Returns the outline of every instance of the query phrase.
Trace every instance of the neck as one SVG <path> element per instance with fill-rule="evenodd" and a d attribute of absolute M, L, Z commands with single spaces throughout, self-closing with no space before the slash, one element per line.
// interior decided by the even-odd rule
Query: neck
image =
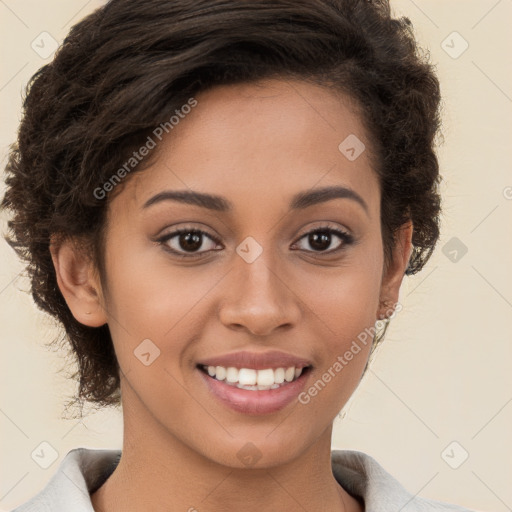
<path fill-rule="evenodd" d="M 298 511 L 296 510 L 363 512 L 362 506 L 339 485 L 332 474 L 331 463 L 331 441 L 332 425 L 324 431 L 317 441 L 298 457 L 283 464 L 267 468 L 235 468 L 220 464 L 191 449 L 174 436 L 146 412 L 141 420 L 140 410 L 130 412 L 123 409 L 124 423 L 124 435 L 122 456 L 117 467 L 110 477 L 91 497 L 94 510 L 103 512 L 152 510 L 156 512 L 174 510 L 193 512 L 225 512 L 227 502 L 231 510 L 241 509 L 245 512 L 259 512 L 263 510 Z"/>

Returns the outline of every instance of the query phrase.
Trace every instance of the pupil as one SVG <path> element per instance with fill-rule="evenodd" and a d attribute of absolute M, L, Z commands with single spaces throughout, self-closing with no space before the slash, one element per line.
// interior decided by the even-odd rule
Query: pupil
<path fill-rule="evenodd" d="M 179 240 L 181 248 L 188 251 L 192 251 L 200 248 L 202 244 L 201 240 L 201 236 L 199 233 L 189 232 L 187 233 L 182 233 Z"/>
<path fill-rule="evenodd" d="M 331 237 L 330 233 L 323 231 L 325 232 L 318 232 L 310 234 L 309 238 L 309 242 L 312 247 L 320 250 L 325 249 L 329 247 L 331 241 Z"/>

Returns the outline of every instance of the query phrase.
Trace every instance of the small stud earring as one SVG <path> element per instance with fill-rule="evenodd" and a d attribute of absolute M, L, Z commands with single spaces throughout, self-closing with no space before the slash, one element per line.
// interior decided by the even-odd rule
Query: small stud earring
<path fill-rule="evenodd" d="M 387 313 L 380 313 L 379 315 L 379 319 L 384 320 L 389 320 L 389 314 L 385 314 L 390 312 L 391 309 L 391 314 L 394 310 L 394 308 L 389 300 L 385 299 L 380 302 L 380 304 L 386 308 L 386 312 Z"/>

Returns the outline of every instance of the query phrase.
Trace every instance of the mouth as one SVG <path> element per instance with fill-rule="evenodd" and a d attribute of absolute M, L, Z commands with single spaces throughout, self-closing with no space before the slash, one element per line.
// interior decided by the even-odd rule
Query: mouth
<path fill-rule="evenodd" d="M 219 405 L 226 407 L 232 411 L 246 415 L 266 415 L 278 412 L 297 401 L 300 394 L 306 385 L 313 366 L 294 366 L 271 368 L 254 368 L 198 364 L 197 370 L 211 396 Z"/>
<path fill-rule="evenodd" d="M 284 387 L 297 380 L 303 375 L 310 371 L 311 366 L 295 366 L 272 368 L 257 369 L 251 368 L 242 368 L 206 365 L 198 364 L 197 368 L 214 380 L 222 382 L 226 385 L 249 391 L 267 391 Z"/>

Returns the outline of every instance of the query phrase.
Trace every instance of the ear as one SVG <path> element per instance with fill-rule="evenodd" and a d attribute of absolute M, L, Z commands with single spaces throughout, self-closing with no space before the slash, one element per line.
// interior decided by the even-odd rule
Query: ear
<path fill-rule="evenodd" d="M 382 319 L 387 317 L 393 312 L 394 306 L 398 301 L 400 287 L 413 249 L 412 241 L 413 225 L 410 220 L 399 228 L 395 234 L 395 245 L 392 252 L 392 259 L 387 268 L 385 267 L 382 279 L 380 295 L 380 302 L 377 317 Z"/>
<path fill-rule="evenodd" d="M 76 240 L 69 238 L 61 240 L 51 237 L 50 250 L 59 288 L 70 310 L 77 321 L 91 327 L 98 327 L 107 323 L 107 318 L 103 304 L 101 285 L 99 278 L 90 258 L 85 253 Z"/>

